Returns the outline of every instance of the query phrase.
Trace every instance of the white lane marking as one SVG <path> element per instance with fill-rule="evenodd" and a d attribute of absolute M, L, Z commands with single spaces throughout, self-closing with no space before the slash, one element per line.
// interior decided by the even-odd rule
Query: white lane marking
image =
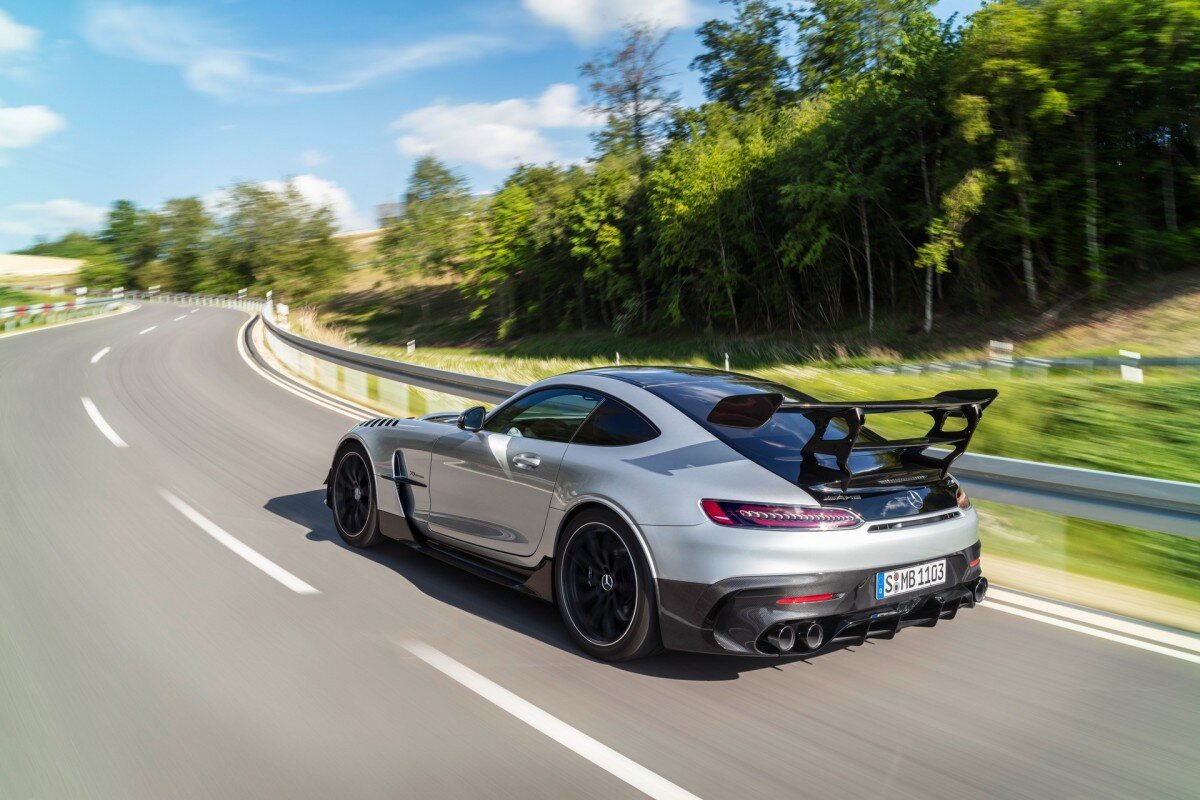
<path fill-rule="evenodd" d="M 308 401 L 353 420 L 357 422 L 377 415 L 377 413 L 363 408 L 363 413 L 354 413 L 327 402 L 319 395 L 307 393 L 280 380 L 263 369 L 249 356 L 244 342 L 246 328 L 255 321 L 253 316 L 239 330 L 236 342 L 239 354 L 245 363 L 259 375 L 283 389 Z"/>
<path fill-rule="evenodd" d="M 198 309 L 194 309 L 189 312 L 189 313 L 193 314 L 198 312 L 200 310 Z"/>
<path fill-rule="evenodd" d="M 140 331 L 138 335 L 143 335 L 152 331 L 156 329 L 157 326 L 151 326 L 141 331 Z"/>
<path fill-rule="evenodd" d="M 95 364 L 100 361 L 103 357 L 109 353 L 111 348 L 109 347 L 104 347 L 94 355 L 92 357 L 90 360 L 90 364 Z"/>
<path fill-rule="evenodd" d="M 295 592 L 308 595 L 321 593 L 318 590 L 260 554 L 225 531 L 175 495 L 165 489 L 159 489 L 160 495 L 177 510 L 207 534 L 257 568 Z"/>
<path fill-rule="evenodd" d="M 1103 639 L 1190 662 L 1200 664 L 1200 655 L 1194 654 L 1098 629 L 996 602 L 985 601 L 981 607 L 989 608 Z"/>
<path fill-rule="evenodd" d="M 1169 646 L 1200 653 L 1200 636 L 1165 629 L 1157 626 L 1073 606 L 1000 588 L 995 586 L 989 590 L 988 599 L 1071 620 L 1099 628 L 1157 642 Z"/>
<path fill-rule="evenodd" d="M 177 317 L 172 321 L 178 321 L 183 320 L 185 319 L 187 315 L 181 315 Z"/>
<path fill-rule="evenodd" d="M 429 645 L 419 641 L 410 641 L 402 644 L 410 653 L 485 699 L 623 781 L 652 798 L 674 800 L 700 800 L 696 796 L 551 715 Z"/>
<path fill-rule="evenodd" d="M 124 448 L 128 447 L 127 443 L 121 438 L 102 416 L 93 401 L 88 397 L 82 397 L 81 401 L 89 417 L 105 437 L 114 445 L 120 448 Z"/>

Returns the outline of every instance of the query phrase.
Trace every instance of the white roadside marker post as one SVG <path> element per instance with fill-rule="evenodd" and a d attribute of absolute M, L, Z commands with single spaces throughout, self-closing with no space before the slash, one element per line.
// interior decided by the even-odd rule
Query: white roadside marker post
<path fill-rule="evenodd" d="M 1122 364 L 1120 368 L 1122 380 L 1138 383 L 1144 383 L 1144 374 L 1143 369 L 1139 366 L 1141 357 L 1139 352 L 1123 350 L 1118 351 L 1120 356 L 1131 360 L 1133 364 Z"/>

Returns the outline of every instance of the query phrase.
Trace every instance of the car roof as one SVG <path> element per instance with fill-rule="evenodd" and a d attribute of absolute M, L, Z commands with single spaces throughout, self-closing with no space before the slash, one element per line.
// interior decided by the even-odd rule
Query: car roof
<path fill-rule="evenodd" d="M 794 388 L 774 383 L 762 377 L 707 368 L 675 366 L 613 366 L 586 369 L 574 374 L 587 374 L 610 378 L 629 383 L 670 399 L 679 390 L 702 388 L 716 397 L 745 394 L 781 392 L 789 399 L 802 400 L 814 399 Z"/>

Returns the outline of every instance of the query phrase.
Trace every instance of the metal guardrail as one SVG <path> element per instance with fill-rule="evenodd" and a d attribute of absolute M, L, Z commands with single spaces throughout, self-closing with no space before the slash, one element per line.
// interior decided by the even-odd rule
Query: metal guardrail
<path fill-rule="evenodd" d="M 1200 539 L 1200 484 L 1180 482 L 978 454 L 965 454 L 954 464 L 954 474 L 978 498 L 1075 517 Z M 333 364 L 407 384 L 485 402 L 500 402 L 525 387 L 522 385 L 394 361 L 307 339 L 277 325 L 267 313 L 260 318 L 271 333 L 301 352 Z"/>

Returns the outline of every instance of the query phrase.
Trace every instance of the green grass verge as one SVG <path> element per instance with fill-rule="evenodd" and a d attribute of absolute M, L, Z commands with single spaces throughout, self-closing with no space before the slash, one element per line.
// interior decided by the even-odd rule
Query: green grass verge
<path fill-rule="evenodd" d="M 66 296 L 53 296 L 48 294 L 25 291 L 6 286 L 0 285 L 0 307 L 58 302 L 67 299 Z"/>
<path fill-rule="evenodd" d="M 1040 566 L 1200 603 L 1200 539 L 1170 535 L 1058 515 L 985 501 L 975 501 L 980 517 L 980 532 L 985 554 L 992 554 Z"/>

